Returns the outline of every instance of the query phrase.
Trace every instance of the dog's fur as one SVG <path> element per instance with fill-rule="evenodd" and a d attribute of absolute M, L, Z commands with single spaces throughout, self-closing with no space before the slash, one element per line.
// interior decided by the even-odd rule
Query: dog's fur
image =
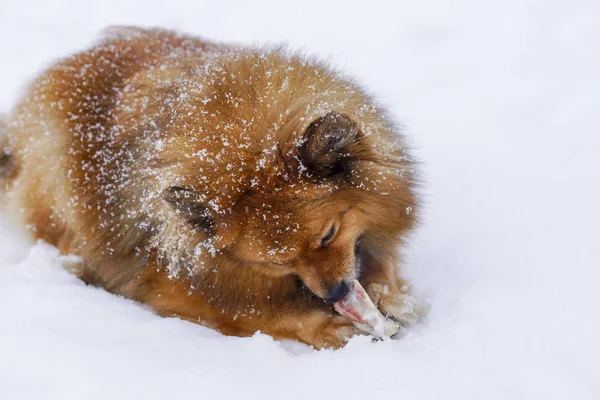
<path fill-rule="evenodd" d="M 33 83 L 25 97 L 9 117 L 10 144 L 3 145 L 2 161 L 8 204 L 35 236 L 57 246 L 63 254 L 81 255 L 82 263 L 76 270 L 84 281 L 152 306 L 161 315 L 176 316 L 217 329 L 224 334 L 246 336 L 260 330 L 277 338 L 293 338 L 318 347 L 340 347 L 358 330 L 325 301 L 340 282 L 358 277 L 384 314 L 406 323 L 415 318 L 406 284 L 399 278 L 397 249 L 413 225 L 416 205 L 411 161 L 395 126 L 360 88 L 318 61 L 280 49 L 253 49 L 214 44 L 162 30 L 112 28 L 106 38 L 90 49 L 56 63 Z"/>

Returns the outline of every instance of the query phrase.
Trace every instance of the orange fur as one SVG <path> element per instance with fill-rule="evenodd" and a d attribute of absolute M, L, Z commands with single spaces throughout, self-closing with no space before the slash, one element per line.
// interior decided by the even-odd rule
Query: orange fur
<path fill-rule="evenodd" d="M 318 347 L 339 347 L 357 331 L 324 300 L 336 284 L 358 277 L 364 286 L 386 286 L 385 296 L 405 296 L 405 284 L 398 275 L 396 250 L 414 223 L 415 200 L 412 167 L 399 134 L 384 113 L 359 87 L 316 60 L 281 49 L 240 48 L 205 42 L 199 39 L 161 30 L 113 27 L 109 36 L 92 48 L 56 63 L 38 78 L 9 118 L 14 172 L 7 183 L 9 204 L 36 237 L 57 245 L 62 253 L 82 256 L 79 274 L 85 281 L 149 305 L 162 315 L 173 315 L 211 327 L 229 335 L 247 336 L 259 330 L 275 337 L 297 339 Z M 390 316 L 400 318 L 392 309 L 383 309 Z"/>

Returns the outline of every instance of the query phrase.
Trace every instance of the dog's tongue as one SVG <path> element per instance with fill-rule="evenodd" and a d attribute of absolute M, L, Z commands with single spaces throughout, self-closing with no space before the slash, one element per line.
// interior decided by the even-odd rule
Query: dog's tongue
<path fill-rule="evenodd" d="M 350 319 L 357 328 L 380 339 L 390 337 L 399 331 L 399 324 L 383 316 L 376 307 L 362 286 L 357 280 L 353 280 L 350 284 L 349 291 L 346 296 L 334 304 L 335 310 L 342 315 Z"/>

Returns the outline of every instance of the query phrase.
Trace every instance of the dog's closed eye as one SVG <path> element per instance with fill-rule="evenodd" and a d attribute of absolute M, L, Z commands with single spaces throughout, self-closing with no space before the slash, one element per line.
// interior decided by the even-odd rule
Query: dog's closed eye
<path fill-rule="evenodd" d="M 321 247 L 324 248 L 328 246 L 332 241 L 335 236 L 337 229 L 337 227 L 335 223 L 331 226 L 331 228 L 330 229 L 324 237 L 322 237 L 321 242 Z"/>

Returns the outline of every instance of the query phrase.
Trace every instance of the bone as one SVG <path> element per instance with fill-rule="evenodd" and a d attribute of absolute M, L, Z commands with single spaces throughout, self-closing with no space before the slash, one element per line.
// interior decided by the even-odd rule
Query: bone
<path fill-rule="evenodd" d="M 400 327 L 398 323 L 390 319 L 386 319 L 378 310 L 362 286 L 357 280 L 353 280 L 350 284 L 349 291 L 346 296 L 334 304 L 335 310 L 342 315 L 350 319 L 357 328 L 373 336 L 378 339 L 388 338 L 397 333 Z"/>

